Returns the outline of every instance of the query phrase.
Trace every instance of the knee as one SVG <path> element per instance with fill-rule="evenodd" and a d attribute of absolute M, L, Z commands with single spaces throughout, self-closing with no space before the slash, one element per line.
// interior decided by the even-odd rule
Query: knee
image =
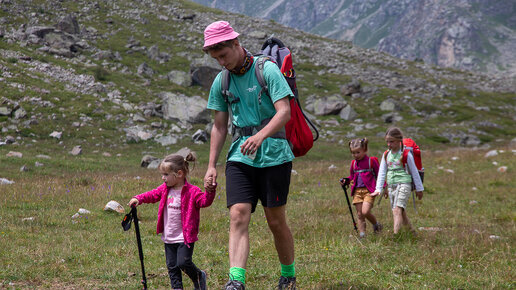
<path fill-rule="evenodd" d="M 267 220 L 268 225 L 271 231 L 276 231 L 281 230 L 286 226 L 286 222 L 283 220 L 273 219 L 269 219 L 271 220 Z"/>
<path fill-rule="evenodd" d="M 250 210 L 246 208 L 240 207 L 236 207 L 238 208 L 231 208 L 230 213 L 230 219 L 231 227 L 236 228 L 244 228 L 248 226 L 250 219 Z"/>
<path fill-rule="evenodd" d="M 177 263 L 177 267 L 184 271 L 185 270 L 189 268 L 193 264 L 191 259 L 187 258 L 183 258 L 185 259 L 178 259 Z"/>
<path fill-rule="evenodd" d="M 365 218 L 366 213 L 362 211 L 357 211 L 357 215 L 360 220 L 361 218 L 361 220 Z"/>
<path fill-rule="evenodd" d="M 393 209 L 393 214 L 396 216 L 402 216 L 403 211 L 404 209 L 400 207 L 395 207 L 397 208 Z"/>

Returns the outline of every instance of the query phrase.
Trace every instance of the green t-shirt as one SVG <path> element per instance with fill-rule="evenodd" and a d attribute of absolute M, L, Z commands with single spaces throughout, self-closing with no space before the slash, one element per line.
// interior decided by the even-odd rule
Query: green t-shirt
<path fill-rule="evenodd" d="M 267 84 L 270 97 L 264 93 L 261 95 L 261 104 L 259 104 L 258 97 L 261 87 L 255 75 L 254 67 L 256 63 L 256 58 L 250 70 L 242 75 L 230 74 L 230 82 L 229 91 L 235 96 L 240 98 L 240 101 L 232 104 L 233 120 L 233 124 L 239 127 L 256 126 L 260 125 L 262 120 L 273 117 L 276 112 L 273 103 L 281 99 L 289 96 L 293 96 L 291 89 L 276 65 L 270 61 L 266 61 L 264 67 L 264 77 Z M 228 152 L 227 160 L 241 162 L 254 167 L 267 167 L 279 165 L 293 160 L 294 156 L 286 139 L 274 138 L 266 138 L 258 149 L 254 160 L 248 156 L 244 156 L 240 151 L 240 147 L 249 136 L 243 136 L 232 143 Z M 225 101 L 221 91 L 221 72 L 216 77 L 211 88 L 207 108 L 218 111 L 228 112 L 228 105 Z"/>
<path fill-rule="evenodd" d="M 396 153 L 388 152 L 387 157 L 387 165 L 388 169 L 387 174 L 387 183 L 390 184 L 407 183 L 411 183 L 412 179 L 411 175 L 406 172 L 404 168 L 402 163 L 401 158 L 402 151 L 401 150 Z"/>

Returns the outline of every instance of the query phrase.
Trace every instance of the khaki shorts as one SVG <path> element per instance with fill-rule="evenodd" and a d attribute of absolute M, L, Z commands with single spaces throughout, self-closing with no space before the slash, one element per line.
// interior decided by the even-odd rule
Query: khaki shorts
<path fill-rule="evenodd" d="M 410 197 L 412 189 L 412 187 L 411 183 L 402 183 L 391 186 L 388 187 L 388 191 L 392 209 L 395 209 L 396 207 L 405 208 Z"/>
<path fill-rule="evenodd" d="M 375 197 L 370 196 L 370 193 L 368 189 L 364 187 L 359 187 L 354 189 L 353 202 L 353 204 L 356 204 L 366 202 L 373 204 L 374 204 Z"/>

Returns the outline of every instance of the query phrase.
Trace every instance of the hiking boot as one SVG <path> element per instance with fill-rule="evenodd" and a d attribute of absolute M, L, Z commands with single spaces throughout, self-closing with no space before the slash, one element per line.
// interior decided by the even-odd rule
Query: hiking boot
<path fill-rule="evenodd" d="M 279 290 L 284 290 L 282 289 L 289 290 L 295 290 L 296 288 L 296 277 L 289 277 L 289 278 L 281 276 L 279 280 L 278 287 Z"/>
<path fill-rule="evenodd" d="M 245 290 L 245 285 L 241 282 L 237 280 L 229 280 L 225 285 L 225 290 Z"/>
<path fill-rule="evenodd" d="M 195 290 L 205 290 L 207 289 L 206 280 L 206 274 L 205 272 L 201 270 L 198 275 L 198 287 L 195 287 Z"/>
<path fill-rule="evenodd" d="M 373 225 L 374 231 L 376 233 L 380 233 L 382 231 L 383 227 L 384 226 L 380 223 L 376 223 L 378 224 Z"/>

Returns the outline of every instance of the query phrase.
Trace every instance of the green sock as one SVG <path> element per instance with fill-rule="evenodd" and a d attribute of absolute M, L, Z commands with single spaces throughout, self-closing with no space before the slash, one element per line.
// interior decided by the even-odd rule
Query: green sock
<path fill-rule="evenodd" d="M 281 264 L 281 276 L 288 278 L 293 277 L 295 277 L 295 261 L 290 265 L 285 265 Z"/>
<path fill-rule="evenodd" d="M 230 270 L 230 276 L 232 280 L 236 280 L 241 282 L 245 285 L 245 281 L 246 269 L 238 267 L 231 267 Z"/>

